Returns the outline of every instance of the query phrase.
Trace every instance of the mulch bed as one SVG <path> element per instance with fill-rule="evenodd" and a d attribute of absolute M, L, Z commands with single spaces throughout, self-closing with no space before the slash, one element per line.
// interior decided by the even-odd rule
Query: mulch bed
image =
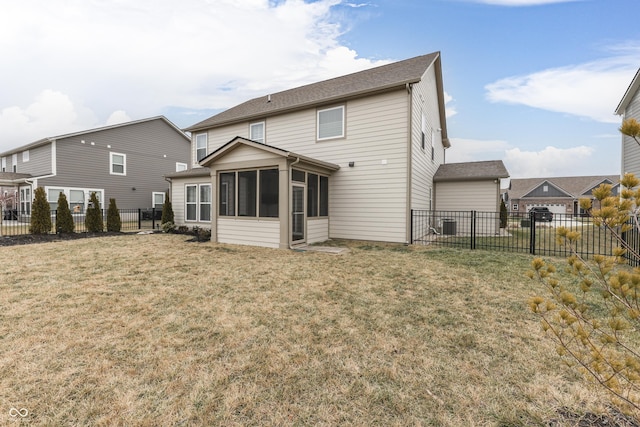
<path fill-rule="evenodd" d="M 52 234 L 37 235 L 31 234 L 8 236 L 0 236 L 0 246 L 10 246 L 40 243 L 82 239 L 95 237 L 116 236 L 128 233 L 106 232 L 101 233 L 74 233 Z"/>

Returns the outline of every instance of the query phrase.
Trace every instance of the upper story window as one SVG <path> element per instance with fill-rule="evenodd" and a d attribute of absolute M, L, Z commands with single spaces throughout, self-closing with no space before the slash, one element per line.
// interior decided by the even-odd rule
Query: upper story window
<path fill-rule="evenodd" d="M 176 172 L 179 172 L 184 171 L 188 169 L 188 165 L 186 163 L 176 162 Z"/>
<path fill-rule="evenodd" d="M 196 142 L 196 161 L 198 162 L 204 158 L 205 156 L 206 158 L 207 150 L 207 135 L 208 134 L 204 133 L 203 134 L 199 134 L 195 136 Z"/>
<path fill-rule="evenodd" d="M 6 157 L 3 157 L 1 160 L 1 170 L 2 172 L 6 172 L 7 171 L 6 169 L 7 165 L 6 161 Z"/>
<path fill-rule="evenodd" d="M 30 155 L 29 150 L 26 150 L 22 152 L 22 162 L 25 163 L 29 161 Z"/>
<path fill-rule="evenodd" d="M 12 155 L 12 170 L 13 172 L 17 172 L 18 154 L 16 153 Z"/>
<path fill-rule="evenodd" d="M 317 139 L 319 140 L 344 137 L 344 106 L 340 106 L 327 109 L 318 110 L 317 115 Z"/>
<path fill-rule="evenodd" d="M 549 188 L 548 189 L 548 185 L 544 185 L 543 188 L 543 192 L 548 192 Z"/>
<path fill-rule="evenodd" d="M 266 143 L 265 138 L 265 122 L 260 122 L 256 123 L 249 124 L 250 130 L 250 135 L 249 139 L 261 143 Z"/>
<path fill-rule="evenodd" d="M 126 175 L 126 154 L 110 152 L 110 174 L 115 175 Z"/>

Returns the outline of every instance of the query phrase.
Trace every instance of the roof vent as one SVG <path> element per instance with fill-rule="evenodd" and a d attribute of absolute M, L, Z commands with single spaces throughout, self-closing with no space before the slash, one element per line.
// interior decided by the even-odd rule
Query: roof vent
<path fill-rule="evenodd" d="M 270 103 L 271 101 L 271 95 L 270 93 L 267 97 L 267 102 Z"/>

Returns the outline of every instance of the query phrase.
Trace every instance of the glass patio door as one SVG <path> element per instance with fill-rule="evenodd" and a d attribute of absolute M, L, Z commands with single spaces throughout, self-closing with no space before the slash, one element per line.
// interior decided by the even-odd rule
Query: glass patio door
<path fill-rule="evenodd" d="M 292 225 L 291 227 L 292 233 L 291 237 L 292 243 L 301 243 L 305 241 L 305 186 L 293 183 L 292 188 L 292 219 L 291 217 Z"/>

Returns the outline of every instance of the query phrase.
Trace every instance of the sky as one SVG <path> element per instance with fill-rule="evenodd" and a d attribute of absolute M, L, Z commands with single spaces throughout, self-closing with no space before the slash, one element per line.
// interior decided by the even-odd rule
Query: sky
<path fill-rule="evenodd" d="M 441 52 L 448 132 L 452 146 L 446 153 L 446 163 L 502 159 L 512 178 L 621 174 L 619 118 L 614 112 L 640 65 L 640 0 L 184 0 L 178 1 L 160 0 L 0 0 L 0 153 L 47 137 L 162 115 L 183 129 L 248 99 L 436 51 Z"/>

